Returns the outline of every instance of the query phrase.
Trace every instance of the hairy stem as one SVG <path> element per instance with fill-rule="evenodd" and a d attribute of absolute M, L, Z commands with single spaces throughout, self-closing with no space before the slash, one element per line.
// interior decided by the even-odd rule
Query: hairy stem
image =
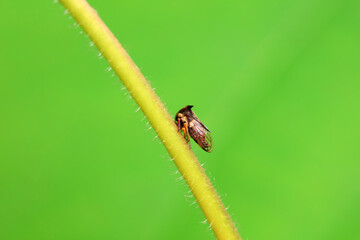
<path fill-rule="evenodd" d="M 189 148 L 183 137 L 178 132 L 173 120 L 158 97 L 135 64 L 125 50 L 97 14 L 95 10 L 84 0 L 59 0 L 80 25 L 110 64 L 112 68 L 121 80 L 147 118 L 168 151 L 192 192 L 218 239 L 241 239 L 233 223 L 216 192 L 194 154 Z"/>

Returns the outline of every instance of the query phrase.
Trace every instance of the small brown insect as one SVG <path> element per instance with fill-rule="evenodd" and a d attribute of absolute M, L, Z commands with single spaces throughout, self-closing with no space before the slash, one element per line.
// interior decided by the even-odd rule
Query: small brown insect
<path fill-rule="evenodd" d="M 212 152 L 212 145 L 213 147 L 210 131 L 196 116 L 194 112 L 190 109 L 194 106 L 188 105 L 183 108 L 179 110 L 175 117 L 175 121 L 178 127 L 178 130 L 183 132 L 185 140 L 188 142 L 191 148 L 189 134 L 201 148 L 208 152 Z"/>

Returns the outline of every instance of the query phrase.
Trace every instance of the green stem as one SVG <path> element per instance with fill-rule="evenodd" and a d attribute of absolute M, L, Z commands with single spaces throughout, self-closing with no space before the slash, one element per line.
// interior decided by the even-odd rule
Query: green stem
<path fill-rule="evenodd" d="M 216 192 L 194 154 L 189 148 L 183 137 L 178 132 L 173 120 L 155 93 L 138 68 L 118 41 L 97 14 L 95 10 L 84 0 L 60 0 L 60 1 L 80 25 L 110 64 L 112 68 L 121 80 L 147 118 L 168 151 L 192 192 L 218 239 L 241 239 L 233 223 Z"/>

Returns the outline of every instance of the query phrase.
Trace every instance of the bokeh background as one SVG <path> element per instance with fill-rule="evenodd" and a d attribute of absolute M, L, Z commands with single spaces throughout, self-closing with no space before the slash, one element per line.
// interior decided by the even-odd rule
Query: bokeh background
<path fill-rule="evenodd" d="M 124 46 L 155 89 L 172 115 L 188 103 L 194 105 L 194 111 L 213 133 L 214 149 L 210 155 L 193 144 L 193 150 L 204 166 L 244 239 L 360 239 L 360 173 L 360 2 L 348 0 L 196 1 L 114 1 L 90 0 L 91 4 Z M 215 239 L 201 211 L 197 206 L 167 153 L 146 120 L 106 62 L 61 4 L 50 1 L 1 1 L 0 114 L 0 239 L 8 240 L 23 239 Z"/>

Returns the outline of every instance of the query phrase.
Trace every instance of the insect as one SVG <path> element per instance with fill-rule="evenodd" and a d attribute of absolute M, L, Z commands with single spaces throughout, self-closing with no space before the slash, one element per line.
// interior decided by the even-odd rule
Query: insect
<path fill-rule="evenodd" d="M 179 110 L 175 117 L 175 121 L 177 125 L 179 131 L 182 131 L 185 139 L 191 148 L 190 142 L 189 135 L 193 138 L 198 145 L 207 152 L 211 152 L 213 147 L 210 131 L 197 117 L 191 109 L 194 106 L 188 105 L 183 108 Z"/>

